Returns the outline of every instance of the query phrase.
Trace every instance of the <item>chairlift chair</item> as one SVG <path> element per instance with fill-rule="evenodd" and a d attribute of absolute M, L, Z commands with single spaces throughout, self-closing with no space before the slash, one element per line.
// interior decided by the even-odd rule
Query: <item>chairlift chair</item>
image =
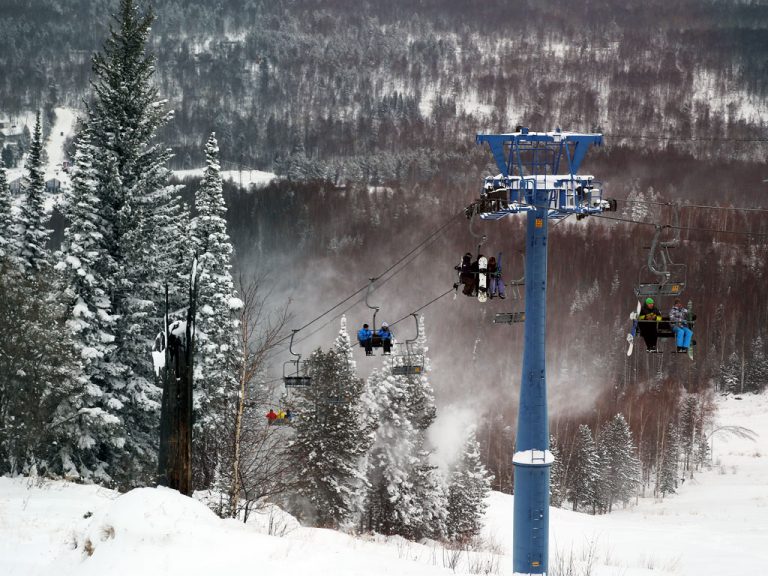
<path fill-rule="evenodd" d="M 413 343 L 417 340 L 419 332 L 419 326 L 417 314 L 411 313 L 416 323 L 416 335 L 411 339 L 406 339 L 405 343 L 396 345 L 400 347 L 400 353 L 393 356 L 393 362 L 391 370 L 392 375 L 400 376 L 418 375 L 424 372 L 424 358 L 423 354 L 414 354 L 412 350 Z"/>
<path fill-rule="evenodd" d="M 383 348 L 383 341 L 376 328 L 376 316 L 380 308 L 380 307 L 371 305 L 369 302 L 369 297 L 373 288 L 373 284 L 377 278 L 369 278 L 369 284 L 365 299 L 365 304 L 369 309 L 373 310 L 373 314 L 371 324 L 371 329 L 372 333 L 371 340 L 371 348 Z M 363 342 L 358 341 L 360 346 L 364 348 Z"/>
<path fill-rule="evenodd" d="M 311 386 L 311 377 L 307 375 L 306 362 L 301 362 L 301 355 L 292 350 L 293 339 L 298 330 L 293 330 L 291 336 L 289 347 L 289 352 L 296 357 L 296 359 L 287 361 L 283 364 L 283 381 L 286 388 L 293 387 L 306 387 Z"/>
<path fill-rule="evenodd" d="M 636 296 L 640 299 L 647 297 L 662 296 L 678 296 L 685 290 L 687 276 L 687 265 L 673 262 L 669 253 L 669 249 L 679 246 L 680 237 L 679 216 L 678 208 L 675 207 L 674 216 L 676 232 L 671 240 L 660 241 L 660 237 L 664 228 L 670 228 L 670 226 L 657 226 L 654 235 L 650 248 L 646 265 L 641 268 L 637 285 L 634 290 Z"/>
<path fill-rule="evenodd" d="M 525 310 L 519 311 L 515 309 L 521 300 L 520 287 L 525 285 L 525 270 L 523 270 L 523 275 L 518 279 L 514 279 L 507 285 L 509 289 L 509 299 L 513 304 L 513 311 L 509 312 L 496 313 L 493 322 L 496 324 L 508 324 L 523 323 L 525 320 Z"/>

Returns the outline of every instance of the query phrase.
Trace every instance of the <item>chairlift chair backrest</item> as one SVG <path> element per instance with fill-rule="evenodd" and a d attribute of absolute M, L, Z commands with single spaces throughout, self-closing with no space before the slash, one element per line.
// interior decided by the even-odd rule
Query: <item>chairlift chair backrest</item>
<path fill-rule="evenodd" d="M 418 375 L 424 372 L 424 358 L 423 354 L 414 354 L 412 347 L 419 335 L 419 324 L 417 314 L 411 314 L 414 318 L 416 325 L 416 335 L 411 339 L 407 339 L 404 344 L 399 344 L 400 347 L 405 349 L 403 353 L 393 355 L 391 373 L 394 375 Z"/>
<path fill-rule="evenodd" d="M 287 361 L 283 364 L 283 382 L 286 387 L 304 387 L 311 386 L 311 378 L 306 371 L 306 363 L 301 361 L 301 355 L 292 350 L 293 339 L 298 330 L 293 330 L 291 336 L 289 347 L 289 352 L 298 358 Z"/>
<path fill-rule="evenodd" d="M 673 262 L 668 250 L 679 245 L 679 217 L 676 210 L 675 215 L 675 226 L 657 226 L 654 235 L 649 251 L 647 264 L 640 269 L 638 282 L 633 290 L 638 298 L 653 296 L 679 296 L 685 288 L 687 277 L 687 265 Z M 664 228 L 674 228 L 676 232 L 671 240 L 660 241 L 660 237 Z"/>

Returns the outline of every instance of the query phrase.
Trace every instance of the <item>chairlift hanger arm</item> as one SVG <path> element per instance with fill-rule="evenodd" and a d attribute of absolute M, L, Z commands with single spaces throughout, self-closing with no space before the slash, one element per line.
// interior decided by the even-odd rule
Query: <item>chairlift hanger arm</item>
<path fill-rule="evenodd" d="M 380 308 L 381 307 L 371 305 L 369 302 L 370 295 L 373 290 L 373 285 L 377 278 L 371 277 L 369 280 L 368 290 L 367 290 L 365 299 L 365 303 L 368 308 L 374 310 L 372 322 L 372 330 L 375 334 L 376 330 L 376 323 L 375 325 L 376 316 Z"/>

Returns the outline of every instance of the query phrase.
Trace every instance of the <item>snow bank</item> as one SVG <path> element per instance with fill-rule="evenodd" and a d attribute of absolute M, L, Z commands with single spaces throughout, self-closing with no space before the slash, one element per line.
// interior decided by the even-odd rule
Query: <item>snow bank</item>
<path fill-rule="evenodd" d="M 303 528 L 289 515 L 274 507 L 252 515 L 248 523 L 220 519 L 202 503 L 165 488 L 142 488 L 120 495 L 92 486 L 81 486 L 55 481 L 41 486 L 30 486 L 22 479 L 0 479 L 0 574 L 7 576 L 49 575 L 66 576 L 175 576 L 210 576 L 214 574 L 285 573 L 342 576 L 360 575 L 447 576 L 455 573 L 444 565 L 444 557 L 435 547 L 412 543 L 400 538 L 360 538 L 330 530 Z"/>
<path fill-rule="evenodd" d="M 251 516 L 248 523 L 219 519 L 200 502 L 164 488 L 141 488 L 122 495 L 104 489 L 61 482 L 38 483 L 33 480 L 0 478 L 0 572 L 2 576 L 54 575 L 209 576 L 217 574 L 282 573 L 345 576 L 423 576 L 477 573 L 512 575 L 511 557 L 513 496 L 491 493 L 482 536 L 485 549 L 468 556 L 464 552 L 455 571 L 450 568 L 451 554 L 433 543 L 420 544 L 379 536 L 356 537 L 334 531 L 301 527 L 292 517 L 274 506 Z M 713 469 L 686 481 L 677 494 L 661 500 L 641 499 L 637 506 L 596 517 L 563 509 L 551 509 L 550 564 L 552 574 L 561 559 L 567 564 L 572 556 L 579 574 L 590 564 L 593 576 L 704 576 L 768 573 L 768 400 L 768 396 L 720 399 L 719 426 L 742 426 L 759 434 L 756 442 L 715 431 Z"/>

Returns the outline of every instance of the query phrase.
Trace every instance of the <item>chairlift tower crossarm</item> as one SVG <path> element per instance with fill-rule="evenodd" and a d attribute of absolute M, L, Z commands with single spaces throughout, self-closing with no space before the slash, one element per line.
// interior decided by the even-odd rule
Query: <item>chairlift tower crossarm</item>
<path fill-rule="evenodd" d="M 479 134 L 476 139 L 477 143 L 488 143 L 499 169 L 498 175 L 487 177 L 478 203 L 481 219 L 495 220 L 511 214 L 534 211 L 541 207 L 547 207 L 549 219 L 559 219 L 575 213 L 579 218 L 615 209 L 615 201 L 602 198 L 602 185 L 591 176 L 577 174 L 589 146 L 602 144 L 602 134 L 582 134 L 558 131 L 550 132 L 530 132 L 524 127 L 517 132 L 508 134 Z"/>
<path fill-rule="evenodd" d="M 515 484 L 513 570 L 515 575 L 547 574 L 548 568 L 549 497 L 550 467 L 553 461 L 549 446 L 545 353 L 546 349 L 546 312 L 548 220 L 576 214 L 582 217 L 615 209 L 615 201 L 603 199 L 601 188 L 592 176 L 577 175 L 578 170 L 589 147 L 602 144 L 602 135 L 556 131 L 543 133 L 520 128 L 516 133 L 494 135 L 482 134 L 477 136 L 477 143 L 488 143 L 500 171 L 498 176 L 486 178 L 479 203 L 481 218 L 498 219 L 514 214 L 527 213 L 525 269 L 525 319 L 524 350 L 515 453 L 513 457 Z"/>

